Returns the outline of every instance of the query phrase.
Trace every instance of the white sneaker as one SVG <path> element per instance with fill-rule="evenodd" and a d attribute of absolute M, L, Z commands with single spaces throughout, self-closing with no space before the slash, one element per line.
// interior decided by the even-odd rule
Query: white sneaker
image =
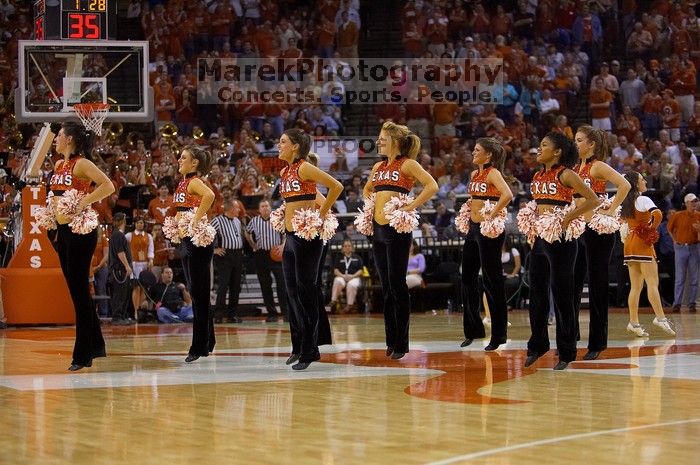
<path fill-rule="evenodd" d="M 641 337 L 648 337 L 649 334 L 644 329 L 641 324 L 636 324 L 636 325 L 629 322 L 627 326 L 627 331 L 629 331 L 635 334 L 636 336 Z"/>
<path fill-rule="evenodd" d="M 662 330 L 670 335 L 674 336 L 676 335 L 675 331 L 671 328 L 670 322 L 667 317 L 659 321 L 659 319 L 655 317 L 653 321 L 653 324 L 661 328 Z"/>
<path fill-rule="evenodd" d="M 482 321 L 483 321 L 484 326 L 489 327 L 491 326 L 491 319 L 488 317 L 484 317 Z"/>

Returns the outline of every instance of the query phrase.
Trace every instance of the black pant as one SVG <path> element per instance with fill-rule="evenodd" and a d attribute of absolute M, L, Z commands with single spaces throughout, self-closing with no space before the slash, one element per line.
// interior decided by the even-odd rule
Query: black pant
<path fill-rule="evenodd" d="M 507 307 L 506 303 L 503 273 L 503 268 L 501 260 L 502 248 L 505 238 L 505 232 L 495 238 L 488 238 L 481 233 L 479 224 L 470 221 L 470 234 L 474 239 L 478 248 L 478 257 L 470 257 L 470 260 L 463 260 L 463 274 L 466 268 L 472 282 L 481 267 L 484 288 L 491 315 L 492 326 L 491 337 L 491 342 L 498 344 L 505 343 L 507 338 Z M 464 302 L 475 306 L 467 311 L 465 306 L 464 319 L 465 337 L 469 339 L 467 327 L 467 323 L 475 327 L 477 334 L 481 326 L 481 337 L 483 337 L 483 325 L 480 320 L 479 307 L 480 296 L 478 287 L 471 282 L 472 288 L 467 290 L 471 295 Z M 480 322 L 475 325 L 474 319 Z"/>
<path fill-rule="evenodd" d="M 579 251 L 577 255 L 574 280 L 575 284 L 574 295 L 576 314 L 576 322 L 577 335 L 579 335 L 579 314 L 584 278 L 588 276 L 590 318 L 588 350 L 593 351 L 601 351 L 607 348 L 608 318 L 608 289 L 609 285 L 608 268 L 613 248 L 615 244 L 615 234 L 600 234 L 586 226 L 584 233 L 578 240 Z"/>
<path fill-rule="evenodd" d="M 193 311 L 194 315 L 192 343 L 188 353 L 197 356 L 207 356 L 214 348 L 216 342 L 214 333 L 213 316 L 210 310 L 210 290 L 211 286 L 210 269 L 213 253 L 213 246 L 197 247 L 192 243 L 190 237 L 185 237 L 182 242 L 183 250 L 182 263 L 193 303 Z"/>
<path fill-rule="evenodd" d="M 100 327 L 100 321 L 89 291 L 89 274 L 91 261 L 97 242 L 97 230 L 84 235 L 73 233 L 67 224 L 58 225 L 57 244 L 57 250 L 62 270 L 66 280 L 73 303 L 76 317 L 76 336 L 72 358 L 72 364 L 89 365 L 93 358 L 105 356 L 105 344 Z"/>
<path fill-rule="evenodd" d="M 112 311 L 112 320 L 115 321 L 129 319 L 128 311 L 131 300 L 132 280 L 126 273 L 126 271 L 120 266 L 110 270 L 108 279 L 111 285 L 110 298 L 110 304 Z"/>
<path fill-rule="evenodd" d="M 322 239 L 318 238 L 308 241 L 299 237 L 293 233 L 288 232 L 283 253 L 283 265 L 284 279 L 287 290 L 288 302 L 290 306 L 289 319 L 292 342 L 292 353 L 299 354 L 301 362 L 309 362 L 317 360 L 319 355 L 318 346 L 319 312 L 318 306 L 320 289 L 316 287 L 317 274 L 323 249 Z"/>
<path fill-rule="evenodd" d="M 385 324 L 386 345 L 397 353 L 407 353 L 409 349 L 410 296 L 406 282 L 406 278 L 410 248 L 412 240 L 412 233 L 400 233 L 388 224 L 382 226 L 374 221 L 373 248 L 373 257 L 380 279 L 384 301 L 383 309 Z"/>
<path fill-rule="evenodd" d="M 562 241 L 549 243 L 538 237 L 535 241 L 530 257 L 529 277 L 530 281 L 530 302 L 529 313 L 531 330 L 532 334 L 528 342 L 528 355 L 542 355 L 549 350 L 548 326 L 549 302 L 549 292 L 551 288 L 556 316 L 556 342 L 560 360 L 566 362 L 570 362 L 576 359 L 576 332 L 574 298 L 574 268 L 577 252 L 577 241 Z"/>
<path fill-rule="evenodd" d="M 325 309 L 325 304 L 323 292 L 322 274 L 325 261 L 330 246 L 330 242 L 327 242 L 323 247 L 323 249 L 319 265 L 316 284 L 318 291 L 318 308 L 319 312 L 318 335 L 318 345 L 328 345 L 332 344 L 332 337 L 329 319 Z"/>
<path fill-rule="evenodd" d="M 272 281 L 271 274 L 274 275 L 278 300 L 283 316 L 288 319 L 287 298 L 282 269 L 282 264 L 271 259 L 269 250 L 260 249 L 254 252 L 254 257 L 257 275 L 261 289 L 265 306 L 269 315 L 273 315 L 277 314 L 272 288 Z"/>
<path fill-rule="evenodd" d="M 462 262 L 462 271 L 461 278 L 462 282 L 461 291 L 463 307 L 463 328 L 465 339 L 479 339 L 485 337 L 485 331 L 479 310 L 481 301 L 481 291 L 478 277 L 480 265 L 479 249 L 475 235 L 470 226 L 470 229 L 466 237 L 463 245 Z"/>
<path fill-rule="evenodd" d="M 228 308 L 227 313 L 232 316 L 237 316 L 238 305 L 241 287 L 241 279 L 243 272 L 243 253 L 242 249 L 225 249 L 225 253 L 223 256 L 213 255 L 213 262 L 214 268 L 217 274 L 217 286 L 216 311 L 223 313 L 225 308 Z M 226 305 L 226 296 L 228 292 L 228 305 Z"/>

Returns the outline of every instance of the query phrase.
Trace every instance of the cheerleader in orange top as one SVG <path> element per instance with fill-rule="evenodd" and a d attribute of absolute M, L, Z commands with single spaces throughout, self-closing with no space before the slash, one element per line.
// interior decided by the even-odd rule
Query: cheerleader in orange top
<path fill-rule="evenodd" d="M 485 219 L 481 212 L 486 200 L 497 203 L 488 218 L 495 218 L 512 201 L 512 193 L 501 173 L 505 157 L 503 146 L 494 138 L 481 138 L 476 141 L 472 159 L 479 169 L 473 172 L 468 188 L 471 198 L 471 215 L 469 223 L 469 231 L 463 248 L 462 269 L 462 289 L 464 306 L 463 325 L 465 338 L 460 347 L 469 346 L 475 338 L 483 338 L 485 334 L 483 324 L 479 314 L 480 293 L 478 287 L 478 272 L 482 269 L 485 295 L 491 315 L 492 323 L 491 340 L 484 350 L 489 351 L 496 350 L 500 344 L 505 343 L 507 338 L 507 306 L 505 296 L 503 269 L 501 258 L 505 235 L 505 231 L 495 238 L 484 237 L 479 226 Z"/>
<path fill-rule="evenodd" d="M 577 324 L 584 279 L 588 275 L 590 317 L 588 347 L 588 352 L 583 356 L 584 360 L 596 360 L 600 353 L 607 348 L 608 322 L 608 268 L 616 236 L 615 232 L 603 234 L 595 231 L 588 225 L 594 213 L 590 212 L 585 215 L 586 225 L 585 231 L 578 239 L 578 251 L 575 269 L 575 289 L 576 323 Z M 574 169 L 584 182 L 599 196 L 606 196 L 606 183 L 613 183 L 617 190 L 608 208 L 597 210 L 600 214 L 614 216 L 617 209 L 630 191 L 630 185 L 624 177 L 605 163 L 610 153 L 607 132 L 585 125 L 578 128 L 575 138 L 580 160 Z M 580 195 L 573 194 L 578 205 L 585 201 Z"/>
<path fill-rule="evenodd" d="M 658 228 L 663 215 L 650 198 L 640 195 L 646 191 L 646 182 L 643 176 L 636 172 L 630 172 L 624 176 L 631 185 L 631 190 L 622 204 L 621 218 L 626 222 L 627 235 L 624 239 L 624 261 L 628 268 L 630 277 L 630 292 L 628 298 L 630 321 L 627 326 L 627 330 L 640 337 L 645 337 L 649 335 L 639 322 L 638 313 L 639 299 L 643 285 L 646 283 L 648 299 L 652 306 L 655 316 L 653 323 L 668 334 L 675 335 L 675 331 L 671 327 L 669 320 L 665 317 L 658 289 L 658 273 L 654 243 L 659 239 Z"/>
<path fill-rule="evenodd" d="M 76 371 L 91 366 L 94 358 L 106 356 L 105 346 L 100 327 L 100 322 L 90 295 L 89 284 L 90 265 L 97 241 L 97 230 L 84 234 L 75 234 L 68 225 L 73 218 L 58 213 L 56 217 L 58 227 L 56 243 L 62 270 L 66 279 L 76 313 L 76 337 L 70 371 Z M 114 193 L 115 188 L 109 178 L 89 159 L 92 149 L 92 134 L 78 123 L 64 123 L 54 141 L 57 153 L 63 155 L 63 159 L 58 161 L 53 175 L 50 181 L 50 189 L 54 196 L 53 201 L 57 204 L 60 197 L 67 190 L 74 189 L 85 194 L 78 206 L 78 212 Z M 90 193 L 91 183 L 95 183 L 95 188 Z"/>
<path fill-rule="evenodd" d="M 182 238 L 183 254 L 182 260 L 183 269 L 193 302 L 194 317 L 192 343 L 185 361 L 190 363 L 202 356 L 208 356 L 215 346 L 215 339 L 213 321 L 213 316 L 210 310 L 210 292 L 211 282 L 209 270 L 213 256 L 213 246 L 196 246 L 189 237 Z M 177 187 L 173 196 L 173 206 L 178 215 L 191 209 L 196 209 L 192 224 L 196 224 L 205 216 L 212 205 L 215 197 L 213 192 L 199 177 L 207 174 L 211 165 L 211 156 L 209 152 L 193 145 L 189 145 L 182 149 L 179 160 L 179 171 L 184 177 Z"/>
<path fill-rule="evenodd" d="M 411 232 L 399 233 L 391 226 L 384 212 L 385 204 L 399 194 L 408 194 L 416 181 L 423 185 L 423 191 L 409 204 L 400 209 L 404 211 L 411 211 L 421 206 L 438 192 L 438 185 L 432 176 L 415 160 L 420 150 L 420 138 L 405 126 L 385 121 L 380 132 L 377 143 L 378 155 L 386 159 L 375 164 L 363 191 L 364 197 L 369 198 L 372 193 L 376 193 L 373 226 L 373 257 L 380 279 L 384 301 L 385 332 L 387 349 L 386 354 L 394 359 L 401 359 L 409 350 L 409 333 L 410 299 L 406 279 L 412 236 Z"/>
<path fill-rule="evenodd" d="M 577 327 L 575 323 L 574 284 L 574 268 L 577 252 L 577 241 L 571 240 L 567 241 L 563 235 L 551 243 L 538 236 L 534 242 L 530 257 L 530 304 L 529 309 L 531 336 L 528 342 L 528 353 L 525 366 L 528 367 L 549 350 L 548 321 L 550 291 L 553 298 L 556 315 L 556 343 L 560 359 L 554 370 L 564 370 L 576 357 L 576 345 Z M 593 210 L 600 202 L 595 194 L 572 169 L 578 158 L 577 152 L 573 142 L 564 135 L 557 132 L 551 132 L 541 140 L 537 160 L 544 167 L 534 175 L 531 185 L 531 194 L 537 205 L 537 214 L 541 215 L 552 212 L 556 206 L 563 207 L 572 203 L 574 192 L 579 194 L 586 200 L 564 216 L 561 226 L 562 231 L 566 231 L 570 222 L 579 216 Z"/>
<path fill-rule="evenodd" d="M 286 363 L 293 364 L 293 370 L 304 370 L 313 362 L 321 359 L 318 347 L 319 315 L 318 300 L 317 275 L 323 250 L 323 240 L 319 237 L 308 241 L 293 232 L 292 219 L 299 209 L 316 209 L 317 182 L 328 188 L 327 196 L 318 211 L 323 219 L 344 189 L 341 183 L 307 161 L 312 138 L 302 130 L 294 128 L 284 132 L 279 141 L 279 158 L 289 164 L 281 171 L 280 193 L 285 200 L 285 227 L 287 232 L 283 255 L 283 272 L 290 308 L 289 317 L 292 333 L 300 334 L 301 338 L 293 337 L 292 353 Z"/>

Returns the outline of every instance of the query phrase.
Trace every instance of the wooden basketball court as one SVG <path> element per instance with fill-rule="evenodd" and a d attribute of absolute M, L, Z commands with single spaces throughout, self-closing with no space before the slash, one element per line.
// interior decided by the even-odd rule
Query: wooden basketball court
<path fill-rule="evenodd" d="M 1 364 L 0 371 L 0 464 L 50 464 L 333 464 L 695 464 L 700 450 L 700 318 L 694 314 L 673 315 L 679 338 L 669 339 L 651 325 L 652 315 L 641 315 L 651 337 L 643 340 L 625 332 L 626 313 L 610 314 L 610 347 L 598 361 L 573 363 L 564 373 L 550 370 L 557 361 L 553 350 L 530 368 L 523 367 L 528 329 L 527 311 L 512 312 L 509 343 L 496 353 L 484 353 L 482 340 L 461 351 L 461 314 L 413 314 L 411 324 L 411 351 L 403 360 L 393 361 L 384 355 L 383 320 L 377 315 L 333 318 L 335 346 L 322 348 L 322 360 L 303 372 L 294 372 L 284 364 L 289 349 L 287 324 L 257 321 L 218 326 L 216 354 L 191 364 L 183 363 L 192 330 L 190 325 L 140 325 L 136 327 L 104 327 L 109 357 L 96 360 L 93 367 L 74 374 L 67 371 L 75 331 L 71 327 L 10 329 L 0 333 Z M 579 356 L 584 354 L 587 325 L 583 322 Z"/>

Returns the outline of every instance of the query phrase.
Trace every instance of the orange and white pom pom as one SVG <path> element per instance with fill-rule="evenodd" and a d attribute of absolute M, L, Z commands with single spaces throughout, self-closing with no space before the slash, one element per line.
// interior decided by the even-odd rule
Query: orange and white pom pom
<path fill-rule="evenodd" d="M 188 228 L 188 235 L 191 239 L 193 244 L 198 247 L 205 247 L 211 244 L 214 240 L 216 236 L 216 230 L 213 226 L 209 224 L 207 216 L 203 216 L 200 220 L 195 222 L 193 217 Z"/>
<path fill-rule="evenodd" d="M 563 214 L 560 209 L 555 209 L 555 210 L 538 215 L 536 221 L 537 236 L 550 243 L 562 240 L 562 226 Z"/>
<path fill-rule="evenodd" d="M 178 230 L 178 237 L 183 238 L 190 236 L 190 226 L 194 219 L 196 210 L 192 209 L 187 211 L 181 212 L 178 216 L 178 222 L 177 226 Z"/>
<path fill-rule="evenodd" d="M 92 232 L 99 224 L 99 218 L 97 212 L 91 207 L 87 207 L 73 217 L 69 225 L 73 233 L 83 235 Z"/>
<path fill-rule="evenodd" d="M 583 216 L 579 216 L 570 221 L 565 232 L 565 240 L 567 241 L 574 240 L 581 236 L 585 230 L 586 223 Z M 565 208 L 561 211 L 565 215 L 572 211 L 576 208 L 576 203 L 572 203 Z"/>
<path fill-rule="evenodd" d="M 175 216 L 169 216 L 164 219 L 164 222 L 162 228 L 163 233 L 165 237 L 175 244 L 179 244 L 181 242 L 181 238 L 179 234 L 178 222 Z"/>
<path fill-rule="evenodd" d="M 75 189 L 69 189 L 63 193 L 58 202 L 56 209 L 57 213 L 67 216 L 72 216 L 77 214 L 79 210 L 79 204 L 85 194 L 80 192 Z"/>
<path fill-rule="evenodd" d="M 339 222 L 335 214 L 330 212 L 325 215 L 322 226 L 319 232 L 321 239 L 325 241 L 331 240 L 336 233 L 339 226 Z"/>
<path fill-rule="evenodd" d="M 374 210 L 376 199 L 376 194 L 373 194 L 369 197 L 365 197 L 363 206 L 359 211 L 359 215 L 354 219 L 354 224 L 358 232 L 366 236 L 370 236 L 373 235 L 373 222 Z"/>
<path fill-rule="evenodd" d="M 518 211 L 516 218 L 519 231 L 525 235 L 529 241 L 533 241 L 538 234 L 537 223 L 537 205 L 535 200 L 529 202 Z"/>
<path fill-rule="evenodd" d="M 480 225 L 480 232 L 486 237 L 494 239 L 504 233 L 505 228 L 506 214 L 505 209 L 502 209 L 497 216 L 489 220 L 482 221 Z M 486 200 L 480 212 L 485 219 L 494 210 L 496 203 Z"/>
<path fill-rule="evenodd" d="M 286 233 L 285 222 L 285 212 L 286 204 L 283 202 L 281 206 L 271 212 L 270 217 L 270 222 L 274 230 L 279 233 Z"/>
<path fill-rule="evenodd" d="M 384 206 L 383 210 L 386 216 L 389 221 L 389 225 L 395 229 L 398 233 L 408 233 L 413 231 L 418 228 L 419 222 L 419 216 L 416 210 L 406 211 L 399 210 L 404 206 L 409 204 L 414 201 L 413 197 L 405 194 L 401 194 L 391 198 Z"/>
<path fill-rule="evenodd" d="M 321 219 L 319 210 L 308 208 L 297 209 L 292 219 L 292 227 L 296 235 L 305 240 L 313 240 L 318 236 L 323 225 L 323 220 Z"/>
<path fill-rule="evenodd" d="M 599 212 L 601 210 L 610 208 L 613 200 L 605 196 L 599 196 L 601 204 L 594 212 L 591 219 L 588 224 L 591 229 L 600 234 L 612 234 L 619 230 L 621 225 L 620 216 L 620 207 L 617 208 L 613 215 L 606 215 Z"/>
<path fill-rule="evenodd" d="M 455 219 L 455 226 L 458 231 L 464 234 L 468 234 L 469 233 L 471 214 L 471 198 L 462 205 Z"/>
<path fill-rule="evenodd" d="M 34 217 L 36 220 L 39 226 L 44 228 L 48 230 L 53 230 L 57 228 L 56 215 L 55 205 L 49 200 L 45 207 L 39 207 L 35 209 Z"/>

